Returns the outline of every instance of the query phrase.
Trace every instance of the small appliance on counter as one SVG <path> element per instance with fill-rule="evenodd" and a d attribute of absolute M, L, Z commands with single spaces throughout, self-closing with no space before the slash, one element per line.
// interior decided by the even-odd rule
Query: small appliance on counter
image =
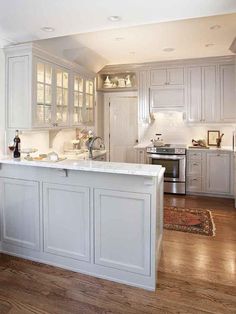
<path fill-rule="evenodd" d="M 151 143 L 152 141 L 154 147 L 160 147 L 164 146 L 164 141 L 162 137 L 162 134 L 154 134 L 156 135 L 154 139 L 151 140 Z"/>

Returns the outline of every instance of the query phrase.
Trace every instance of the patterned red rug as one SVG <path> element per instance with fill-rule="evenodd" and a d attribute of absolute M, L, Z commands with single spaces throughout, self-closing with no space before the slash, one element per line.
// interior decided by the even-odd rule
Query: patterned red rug
<path fill-rule="evenodd" d="M 194 209 L 174 207 L 165 206 L 164 211 L 164 228 L 166 229 L 185 232 L 194 233 L 209 236 L 215 236 L 215 227 L 213 219 L 210 210 L 204 209 Z"/>

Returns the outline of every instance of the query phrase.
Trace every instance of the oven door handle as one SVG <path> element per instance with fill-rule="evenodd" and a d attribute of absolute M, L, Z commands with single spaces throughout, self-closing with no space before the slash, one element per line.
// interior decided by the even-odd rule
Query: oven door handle
<path fill-rule="evenodd" d="M 177 155 L 168 155 L 170 156 L 165 155 L 153 154 L 148 154 L 148 157 L 152 159 L 156 159 L 171 160 L 182 160 L 186 158 L 186 156 L 184 155 L 181 156 Z"/>

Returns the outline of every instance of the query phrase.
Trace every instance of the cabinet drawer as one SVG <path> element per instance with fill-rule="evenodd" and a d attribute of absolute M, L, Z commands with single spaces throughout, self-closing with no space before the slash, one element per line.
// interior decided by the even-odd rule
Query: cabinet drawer
<path fill-rule="evenodd" d="M 202 158 L 202 153 L 200 152 L 188 152 L 188 156 L 187 154 L 188 160 L 199 160 L 199 162 Z"/>
<path fill-rule="evenodd" d="M 201 192 L 202 190 L 202 178 L 197 176 L 189 176 L 187 179 L 187 191 L 192 192 Z"/>
<path fill-rule="evenodd" d="M 195 158 L 188 160 L 188 173 L 191 174 L 198 174 L 198 176 L 201 176 L 202 171 L 202 167 L 201 160 L 197 159 L 193 159 Z"/>

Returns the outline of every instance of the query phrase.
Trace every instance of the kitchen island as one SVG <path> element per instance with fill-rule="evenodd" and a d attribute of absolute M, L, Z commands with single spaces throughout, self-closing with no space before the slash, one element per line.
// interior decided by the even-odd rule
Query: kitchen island
<path fill-rule="evenodd" d="M 92 161 L 82 161 L 66 160 L 58 162 L 17 161 L 7 158 L 0 158 L 0 220 L 1 224 L 0 247 L 1 252 L 103 278 L 155 291 L 157 271 L 163 227 L 163 179 L 164 169 L 160 166 Z"/>

